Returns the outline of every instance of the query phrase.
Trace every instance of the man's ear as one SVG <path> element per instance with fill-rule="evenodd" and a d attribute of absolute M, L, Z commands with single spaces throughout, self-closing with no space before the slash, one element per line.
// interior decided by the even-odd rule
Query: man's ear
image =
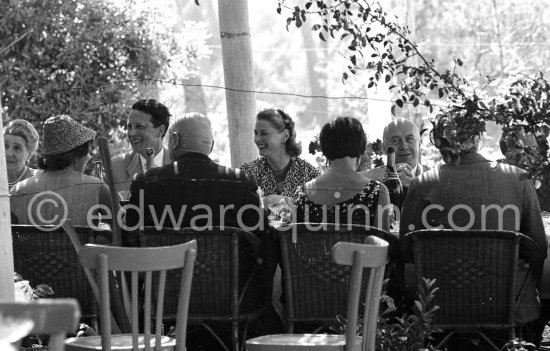
<path fill-rule="evenodd" d="M 178 148 L 180 144 L 180 135 L 176 132 L 174 132 L 169 135 L 169 149 L 173 150 Z"/>
<path fill-rule="evenodd" d="M 482 145 L 482 139 L 480 135 L 476 135 L 472 138 L 474 139 L 474 144 L 476 148 L 476 150 L 479 150 L 481 145 Z"/>
<path fill-rule="evenodd" d="M 210 150 L 208 154 L 210 154 L 212 152 L 214 145 L 214 140 L 212 140 L 211 146 Z"/>
<path fill-rule="evenodd" d="M 161 138 L 164 134 L 166 130 L 166 127 L 163 125 L 162 125 L 158 127 L 159 133 L 160 131 L 160 133 Z"/>

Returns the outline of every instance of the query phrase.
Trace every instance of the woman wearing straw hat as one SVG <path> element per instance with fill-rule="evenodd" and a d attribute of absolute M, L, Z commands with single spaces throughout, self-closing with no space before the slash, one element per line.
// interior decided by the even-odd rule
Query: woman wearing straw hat
<path fill-rule="evenodd" d="M 96 135 L 94 131 L 66 115 L 57 115 L 46 119 L 43 130 L 43 143 L 42 154 L 38 164 L 45 172 L 17 184 L 10 193 L 10 201 L 12 212 L 20 224 L 30 224 L 38 226 L 51 225 L 57 226 L 65 219 L 71 219 L 74 225 L 91 226 L 97 218 L 95 215 L 100 205 L 104 209 L 110 209 L 110 202 L 108 188 L 100 179 L 82 173 L 89 158 L 90 145 Z"/>

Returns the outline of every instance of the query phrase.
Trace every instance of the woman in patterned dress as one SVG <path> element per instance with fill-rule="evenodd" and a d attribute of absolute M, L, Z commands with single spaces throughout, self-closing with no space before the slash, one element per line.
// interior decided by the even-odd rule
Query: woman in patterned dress
<path fill-rule="evenodd" d="M 356 172 L 357 165 L 366 149 L 367 139 L 360 121 L 352 117 L 339 117 L 323 126 L 319 138 L 322 152 L 331 165 L 326 173 L 298 188 L 295 202 L 296 208 L 296 222 L 333 223 L 349 223 L 374 226 L 389 231 L 389 194 L 385 185 L 378 181 L 372 180 Z"/>
<path fill-rule="evenodd" d="M 282 109 L 270 108 L 259 112 L 256 118 L 254 141 L 258 148 L 260 154 L 260 158 L 242 165 L 241 169 L 254 178 L 265 197 L 273 195 L 281 195 L 289 198 L 295 194 L 297 187 L 319 176 L 320 172 L 306 161 L 298 157 L 301 153 L 301 146 L 296 141 L 295 123 Z"/>

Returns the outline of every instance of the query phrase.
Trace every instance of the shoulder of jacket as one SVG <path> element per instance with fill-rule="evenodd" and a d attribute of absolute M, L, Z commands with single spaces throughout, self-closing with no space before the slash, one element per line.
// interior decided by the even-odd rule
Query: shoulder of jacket
<path fill-rule="evenodd" d="M 133 151 L 129 151 L 112 157 L 111 160 L 112 163 L 118 163 L 126 161 L 124 160 L 132 159 L 135 154 Z"/>

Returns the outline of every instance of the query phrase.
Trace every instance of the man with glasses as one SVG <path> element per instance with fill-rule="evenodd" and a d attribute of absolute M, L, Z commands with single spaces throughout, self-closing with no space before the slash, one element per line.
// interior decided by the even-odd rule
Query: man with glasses
<path fill-rule="evenodd" d="M 169 126 L 170 113 L 167 107 L 161 103 L 153 99 L 145 99 L 137 101 L 133 106 L 127 120 L 127 131 L 128 139 L 132 147 L 132 151 L 126 153 L 113 158 L 112 165 L 116 191 L 119 192 L 124 191 L 129 192 L 132 179 L 135 174 L 146 171 L 148 151 L 153 150 L 153 162 L 152 167 L 160 167 L 172 162 L 171 156 L 167 148 L 163 146 L 163 138 Z"/>

